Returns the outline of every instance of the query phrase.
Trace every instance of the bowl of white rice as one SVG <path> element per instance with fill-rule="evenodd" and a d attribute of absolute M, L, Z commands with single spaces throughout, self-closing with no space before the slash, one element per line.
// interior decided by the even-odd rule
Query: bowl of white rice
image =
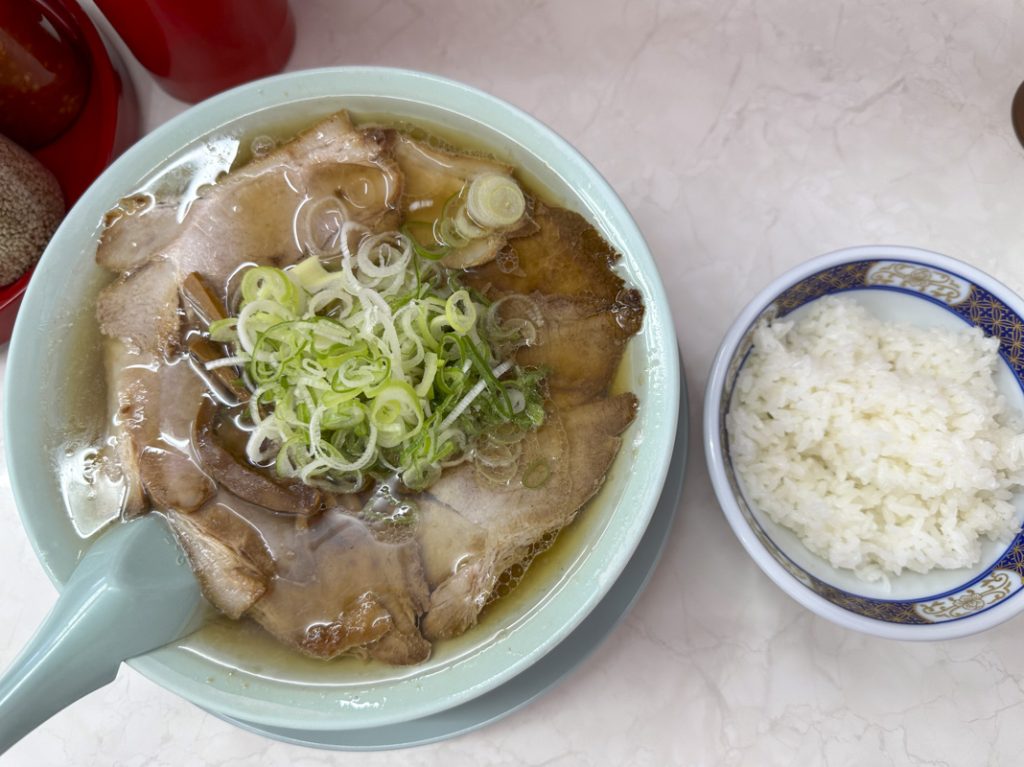
<path fill-rule="evenodd" d="M 1024 301 L 995 279 L 955 259 L 911 247 L 869 246 L 842 250 L 815 258 L 778 278 L 749 303 L 726 334 L 713 365 L 706 393 L 703 428 L 708 467 L 719 503 L 739 540 L 766 574 L 801 605 L 843 626 L 895 639 L 942 639 L 974 633 L 1000 623 L 1024 608 Z"/>

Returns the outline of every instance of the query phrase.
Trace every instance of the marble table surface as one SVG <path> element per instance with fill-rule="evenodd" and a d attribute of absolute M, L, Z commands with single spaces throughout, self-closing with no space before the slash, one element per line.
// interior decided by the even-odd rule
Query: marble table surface
<path fill-rule="evenodd" d="M 689 477 L 663 559 L 633 612 L 580 668 L 544 697 L 497 723 L 454 740 L 395 753 L 330 753 L 277 743 L 226 725 L 123 667 L 116 682 L 63 711 L 0 758 L 11 767 L 61 765 L 445 765 L 751 765 L 1009 765 L 1024 749 L 1024 619 L 1010 622 L 979 636 L 927 645 L 885 641 L 842 630 L 799 607 L 763 576 L 737 543 L 717 507 L 706 475 L 698 431 L 704 383 L 718 342 L 737 311 L 769 279 L 810 256 L 844 246 L 869 243 L 915 244 L 964 259 L 1024 293 L 1024 150 L 1015 142 L 1008 117 L 1011 98 L 1024 73 L 1024 5 L 1018 0 L 906 2 L 902 0 L 686 0 L 475 2 L 294 0 L 299 42 L 289 68 L 350 64 L 390 65 L 425 70 L 468 82 L 529 111 L 576 145 L 617 189 L 649 241 L 668 291 L 689 379 L 691 420 Z M 0 667 L 8 665 L 56 596 L 17 521 L 6 472 L 0 477 Z M 144 71 L 129 61 L 148 131 L 185 108 L 156 88 Z"/>

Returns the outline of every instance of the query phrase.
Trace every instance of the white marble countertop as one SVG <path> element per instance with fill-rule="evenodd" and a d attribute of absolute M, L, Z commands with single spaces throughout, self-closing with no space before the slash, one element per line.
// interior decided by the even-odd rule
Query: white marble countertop
<path fill-rule="evenodd" d="M 398 753 L 338 754 L 284 745 L 232 728 L 123 667 L 117 681 L 57 715 L 0 759 L 10 767 L 64 765 L 460 765 L 1015 765 L 1024 745 L 1024 621 L 1018 619 L 977 637 L 932 644 L 897 643 L 853 634 L 809 614 L 768 581 L 740 548 L 717 507 L 705 471 L 698 430 L 705 377 L 720 337 L 744 303 L 774 275 L 814 255 L 848 245 L 883 242 L 922 246 L 967 260 L 1024 293 L 1024 150 L 1015 142 L 1008 117 L 1012 94 L 1024 75 L 1024 5 L 1018 0 L 905 2 L 901 0 L 785 0 L 495 3 L 398 0 L 370 3 L 294 0 L 300 41 L 289 68 L 374 63 L 426 70 L 474 84 L 531 112 L 573 143 L 606 175 L 644 230 L 668 289 L 690 385 L 691 459 L 681 509 L 654 579 L 628 618 L 579 669 L 543 698 L 499 722 L 463 737 Z M 56 596 L 19 526 L 5 471 L 0 480 L 0 668 L 10 663 Z M 132 65 L 147 131 L 183 109 Z"/>

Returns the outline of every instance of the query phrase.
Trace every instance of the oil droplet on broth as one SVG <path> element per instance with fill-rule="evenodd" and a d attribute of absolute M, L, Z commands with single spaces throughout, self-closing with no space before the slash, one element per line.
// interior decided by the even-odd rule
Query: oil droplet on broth
<path fill-rule="evenodd" d="M 94 445 L 70 444 L 61 448 L 56 459 L 58 477 L 61 493 L 76 533 L 83 538 L 87 538 L 118 517 L 126 490 L 124 481 L 119 472 L 113 471 L 108 461 Z"/>
<path fill-rule="evenodd" d="M 249 145 L 249 150 L 254 158 L 259 158 L 267 155 L 275 149 L 278 142 L 271 136 L 265 134 L 261 134 L 252 138 Z"/>

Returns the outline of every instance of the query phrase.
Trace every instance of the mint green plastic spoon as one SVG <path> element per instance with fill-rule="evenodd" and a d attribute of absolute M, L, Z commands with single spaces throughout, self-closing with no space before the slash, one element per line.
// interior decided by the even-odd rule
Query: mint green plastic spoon
<path fill-rule="evenodd" d="M 97 539 L 70 577 L 51 612 L 18 658 L 0 680 L 0 755 L 40 724 L 71 703 L 114 680 L 121 662 L 175 641 L 200 627 L 205 612 L 198 584 L 165 521 L 154 513 L 130 522 L 116 525 Z"/>

